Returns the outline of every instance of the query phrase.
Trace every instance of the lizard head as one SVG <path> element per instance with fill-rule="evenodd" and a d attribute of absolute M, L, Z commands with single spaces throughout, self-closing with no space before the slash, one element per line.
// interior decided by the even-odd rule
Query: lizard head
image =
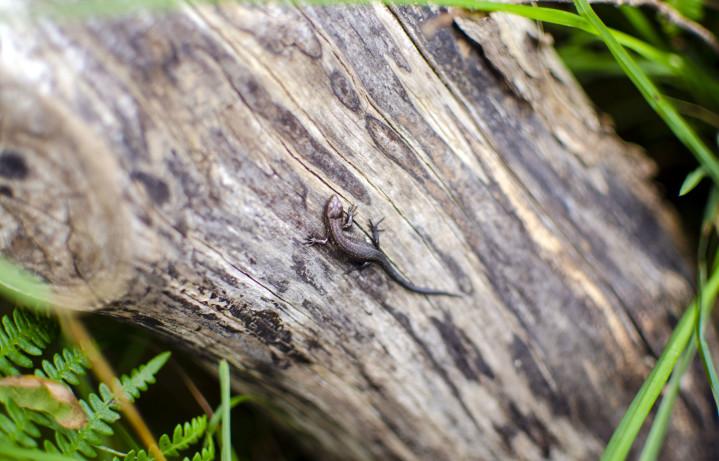
<path fill-rule="evenodd" d="M 333 194 L 330 198 L 327 204 L 327 210 L 326 214 L 327 218 L 332 219 L 341 219 L 343 212 L 343 208 L 341 203 L 337 195 Z"/>

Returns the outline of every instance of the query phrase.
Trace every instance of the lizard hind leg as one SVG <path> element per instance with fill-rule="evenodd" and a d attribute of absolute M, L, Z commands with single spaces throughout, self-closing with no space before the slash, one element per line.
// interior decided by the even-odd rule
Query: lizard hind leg
<path fill-rule="evenodd" d="M 382 218 L 375 224 L 369 219 L 368 224 L 372 234 L 372 242 L 376 249 L 380 250 L 379 235 L 383 230 L 379 228 L 380 223 L 386 218 Z"/>

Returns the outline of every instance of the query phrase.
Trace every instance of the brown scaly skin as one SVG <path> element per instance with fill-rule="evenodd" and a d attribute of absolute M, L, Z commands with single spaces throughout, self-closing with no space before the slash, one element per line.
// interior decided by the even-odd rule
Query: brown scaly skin
<path fill-rule="evenodd" d="M 372 263 L 378 263 L 388 275 L 399 284 L 408 290 L 418 293 L 432 295 L 443 295 L 457 297 L 462 296 L 444 291 L 419 287 L 414 285 L 403 278 L 392 265 L 379 247 L 379 228 L 370 222 L 370 226 L 373 236 L 373 244 L 347 236 L 344 231 L 352 227 L 355 212 L 353 207 L 345 214 L 342 205 L 337 195 L 333 194 L 327 204 L 325 214 L 326 225 L 328 234 L 323 238 L 308 237 L 305 243 L 310 245 L 317 244 L 327 244 L 330 240 L 344 253 L 352 260 L 362 263 L 362 267 Z"/>

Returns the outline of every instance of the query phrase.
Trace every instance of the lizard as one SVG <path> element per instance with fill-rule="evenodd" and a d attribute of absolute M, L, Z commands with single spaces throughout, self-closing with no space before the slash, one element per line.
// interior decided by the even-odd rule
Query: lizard
<path fill-rule="evenodd" d="M 328 200 L 324 215 L 325 224 L 327 229 L 327 235 L 322 238 L 308 236 L 304 243 L 308 245 L 325 244 L 332 241 L 336 247 L 350 259 L 360 263 L 359 270 L 372 263 L 378 264 L 393 280 L 406 289 L 418 293 L 430 295 L 441 295 L 457 297 L 461 297 L 461 295 L 439 290 L 419 287 L 406 280 L 393 266 L 385 255 L 380 249 L 379 242 L 379 230 L 378 226 L 369 221 L 369 225 L 372 233 L 372 244 L 365 241 L 353 238 L 343 233 L 352 227 L 357 208 L 352 206 L 346 213 L 337 195 L 333 194 Z"/>

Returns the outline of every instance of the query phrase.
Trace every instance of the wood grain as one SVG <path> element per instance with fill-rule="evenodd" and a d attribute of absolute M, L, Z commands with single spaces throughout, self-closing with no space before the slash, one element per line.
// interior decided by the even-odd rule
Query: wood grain
<path fill-rule="evenodd" d="M 435 8 L 368 6 L 351 8 L 256 6 L 227 2 L 160 13 L 68 22 L 16 22 L 1 24 L 0 114 L 0 246 L 3 252 L 52 283 L 60 306 L 101 312 L 145 326 L 184 345 L 209 364 L 226 357 L 233 366 L 236 389 L 264 397 L 269 411 L 290 422 L 327 459 L 596 459 L 647 374 L 693 290 L 685 250 L 673 217 L 651 184 L 652 164 L 603 125 L 534 24 L 508 16 L 466 17 Z M 413 284 L 465 294 L 461 299 L 422 296 L 402 290 L 377 268 L 345 274 L 351 266 L 332 248 L 309 248 L 301 244 L 308 233 L 322 234 L 322 209 L 331 192 L 358 206 L 360 230 L 367 231 L 366 220 L 384 218 L 382 240 L 386 255 Z M 686 377 L 663 454 L 668 459 L 705 459 L 715 452 L 710 437 L 717 427 L 700 371 Z"/>

